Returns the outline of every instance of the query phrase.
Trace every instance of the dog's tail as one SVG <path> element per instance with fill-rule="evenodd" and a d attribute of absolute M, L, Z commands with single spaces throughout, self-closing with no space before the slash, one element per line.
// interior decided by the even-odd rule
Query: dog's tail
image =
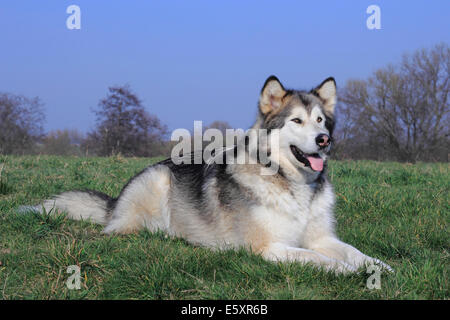
<path fill-rule="evenodd" d="M 19 208 L 19 212 L 31 211 L 40 213 L 63 212 L 67 213 L 69 218 L 77 220 L 88 220 L 102 225 L 106 225 L 111 209 L 116 201 L 117 200 L 103 193 L 96 191 L 89 190 L 85 191 L 68 191 L 55 196 L 51 199 L 45 200 L 42 204 L 34 206 L 23 206 Z"/>

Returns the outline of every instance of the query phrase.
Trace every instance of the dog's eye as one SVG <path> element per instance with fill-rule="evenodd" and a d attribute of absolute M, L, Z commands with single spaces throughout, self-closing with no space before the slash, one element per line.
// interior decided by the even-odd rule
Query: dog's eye
<path fill-rule="evenodd" d="M 302 120 L 298 118 L 294 118 L 293 120 L 292 118 L 292 121 L 298 124 L 301 124 L 302 122 Z"/>
<path fill-rule="evenodd" d="M 322 122 L 323 119 L 320 117 L 318 117 L 317 120 L 318 123 Z"/>

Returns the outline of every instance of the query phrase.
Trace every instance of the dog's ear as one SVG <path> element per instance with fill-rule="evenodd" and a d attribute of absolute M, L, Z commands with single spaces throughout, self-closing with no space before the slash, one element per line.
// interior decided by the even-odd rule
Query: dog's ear
<path fill-rule="evenodd" d="M 259 102 L 259 106 L 260 110 L 264 115 L 281 107 L 282 103 L 282 100 L 286 93 L 286 91 L 281 83 L 278 78 L 272 75 L 266 81 L 262 89 Z"/>
<path fill-rule="evenodd" d="M 337 99 L 336 94 L 336 83 L 334 77 L 330 77 L 325 80 L 317 87 L 310 92 L 317 96 L 323 101 L 324 107 L 324 111 L 330 115 L 333 115 Z"/>

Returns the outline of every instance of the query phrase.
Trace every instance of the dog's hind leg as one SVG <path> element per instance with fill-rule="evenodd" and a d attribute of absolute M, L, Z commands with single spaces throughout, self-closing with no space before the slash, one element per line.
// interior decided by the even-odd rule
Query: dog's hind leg
<path fill-rule="evenodd" d="M 151 231 L 155 231 L 159 230 L 168 231 L 170 223 L 170 211 L 168 207 L 168 199 L 170 187 L 170 170 L 166 167 L 162 165 L 149 168 L 131 181 L 122 192 L 118 199 L 110 219 L 103 232 L 106 233 L 131 233 L 143 228 L 147 228 Z"/>

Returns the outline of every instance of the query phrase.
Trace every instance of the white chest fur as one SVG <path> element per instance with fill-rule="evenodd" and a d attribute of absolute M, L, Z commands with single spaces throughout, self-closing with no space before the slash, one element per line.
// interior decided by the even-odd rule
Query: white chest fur
<path fill-rule="evenodd" d="M 267 232 L 269 232 L 274 241 L 281 242 L 294 246 L 300 245 L 302 241 L 304 232 L 310 220 L 316 216 L 311 212 L 314 195 L 314 189 L 311 185 L 305 184 L 290 185 L 288 189 L 286 185 L 277 184 L 262 177 L 255 175 L 249 175 L 245 177 L 241 176 L 240 182 L 244 184 L 252 190 L 254 194 L 258 196 L 261 205 L 255 208 L 252 213 L 253 220 Z"/>

